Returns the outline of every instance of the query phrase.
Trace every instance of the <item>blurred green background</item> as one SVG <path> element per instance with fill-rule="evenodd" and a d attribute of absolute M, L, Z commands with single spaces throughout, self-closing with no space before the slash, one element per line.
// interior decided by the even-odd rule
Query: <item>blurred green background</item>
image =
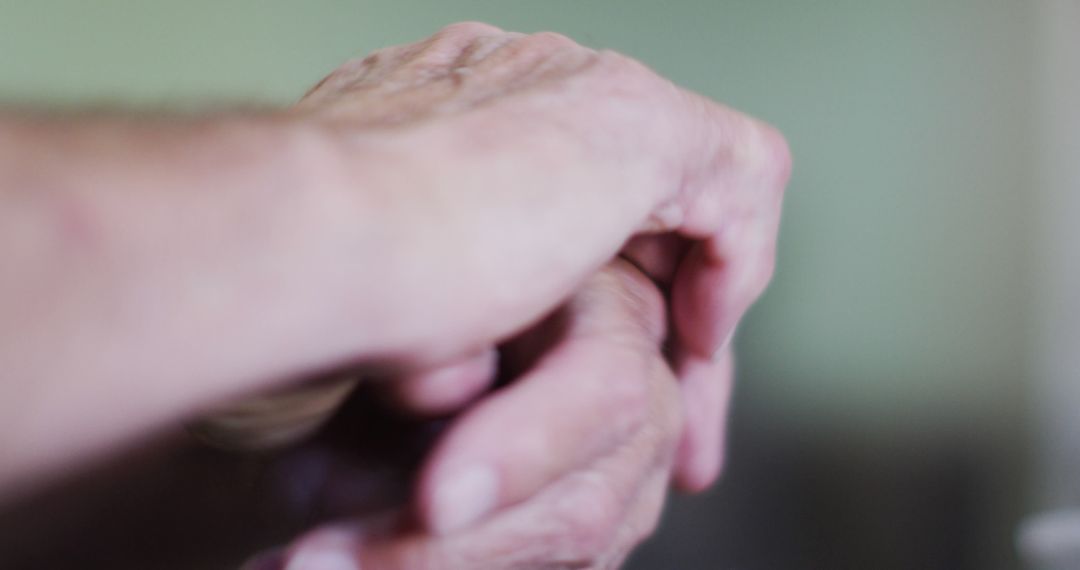
<path fill-rule="evenodd" d="M 659 537 L 641 550 L 632 568 L 1015 568 L 1011 530 L 1026 507 L 1028 334 L 1028 299 L 1031 154 L 1032 4 L 1010 0 L 916 0 L 903 2 L 742 0 L 446 1 L 435 2 L 342 0 L 137 2 L 117 0 L 4 0 L 0 5 L 0 100 L 12 105 L 77 107 L 101 105 L 192 109 L 236 103 L 288 104 L 342 61 L 386 45 L 416 41 L 450 22 L 475 19 L 520 31 L 556 30 L 592 46 L 616 49 L 641 59 L 677 82 L 772 122 L 788 136 L 795 160 L 774 284 L 739 332 L 740 372 L 727 479 L 707 497 L 675 501 Z"/>

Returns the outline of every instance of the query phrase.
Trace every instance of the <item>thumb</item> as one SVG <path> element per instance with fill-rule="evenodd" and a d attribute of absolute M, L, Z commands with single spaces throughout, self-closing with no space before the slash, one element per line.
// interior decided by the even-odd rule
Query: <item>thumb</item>
<path fill-rule="evenodd" d="M 245 570 L 450 570 L 464 568 L 452 553 L 450 542 L 436 537 L 406 532 L 389 532 L 385 529 L 374 529 L 367 525 L 344 523 L 338 525 L 321 528 L 303 537 L 282 555 L 270 559 L 265 566 L 245 566 Z M 257 556 L 252 563 L 260 561 Z"/>

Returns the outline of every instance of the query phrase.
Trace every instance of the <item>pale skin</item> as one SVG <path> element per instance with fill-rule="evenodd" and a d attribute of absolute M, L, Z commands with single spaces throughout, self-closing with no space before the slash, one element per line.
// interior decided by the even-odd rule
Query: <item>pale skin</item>
<path fill-rule="evenodd" d="M 386 388 L 405 410 L 444 413 L 468 406 L 423 467 L 415 503 L 419 528 L 373 534 L 359 523 L 314 532 L 272 563 L 313 568 L 313 551 L 373 568 L 460 568 L 453 561 L 488 559 L 485 568 L 558 567 L 569 559 L 597 568 L 614 567 L 654 524 L 669 478 L 691 491 L 709 486 L 720 470 L 722 426 L 732 370 L 727 345 L 735 325 L 771 277 L 781 198 L 790 167 L 785 141 L 771 127 L 676 87 L 627 57 L 587 49 L 557 34 L 519 35 L 476 23 L 448 27 L 428 40 L 345 64 L 291 110 L 189 119 L 0 117 L 0 359 L 5 375 L 0 387 L 0 494 L 108 451 L 233 397 L 351 366 L 388 378 Z M 541 354 L 535 368 L 495 396 L 481 397 L 492 377 L 492 348 L 532 327 L 561 305 L 581 327 Z M 463 505 L 458 466 L 483 466 L 486 496 Z M 597 520 L 552 524 L 568 515 L 553 504 L 599 500 Z M 513 430 L 544 443 L 541 452 L 524 454 L 503 436 Z M 606 393 L 628 401 L 625 422 L 599 422 L 611 405 Z M 666 362 L 659 349 L 666 336 L 672 349 Z M 567 383 L 553 391 L 538 376 Z M 647 284 L 650 280 L 669 292 L 666 300 Z M 499 558 L 510 549 L 523 559 Z"/>

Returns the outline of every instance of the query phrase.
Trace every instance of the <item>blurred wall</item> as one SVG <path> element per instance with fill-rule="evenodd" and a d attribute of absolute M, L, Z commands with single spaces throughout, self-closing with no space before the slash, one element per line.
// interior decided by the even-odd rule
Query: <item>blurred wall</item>
<path fill-rule="evenodd" d="M 1038 380 L 1034 403 L 1041 446 L 1036 498 L 1041 507 L 1080 506 L 1080 352 L 1077 347 L 1080 331 L 1080 248 L 1080 74 L 1080 2 L 1065 0 L 1041 0 L 1040 4 L 1038 84 L 1040 88 L 1037 122 L 1040 143 L 1037 163 L 1039 184 L 1037 229 L 1037 287 L 1034 291 L 1038 324 L 1036 337 L 1036 376 Z"/>
<path fill-rule="evenodd" d="M 775 287 L 746 330 L 744 364 L 770 381 L 755 388 L 783 405 L 783 416 L 867 424 L 875 429 L 922 430 L 940 422 L 996 423 L 1001 415 L 1013 416 L 1024 362 L 1022 292 L 1027 201 L 1020 190 L 1030 184 L 1025 170 L 1029 8 L 1008 0 L 969 0 L 875 3 L 847 0 L 825 2 L 683 1 L 534 2 L 248 1 L 131 2 L 124 0 L 8 0 L 0 6 L 0 100 L 38 104 L 136 103 L 150 107 L 253 102 L 287 104 L 341 61 L 384 45 L 415 40 L 454 20 L 479 19 L 518 30 L 555 29 L 592 45 L 619 49 L 646 61 L 676 81 L 775 122 L 789 135 L 797 162 L 786 213 L 781 264 Z"/>
<path fill-rule="evenodd" d="M 1019 500 L 1028 356 L 1027 284 L 1030 210 L 1031 4 L 1009 0 L 916 0 L 907 2 L 735 0 L 541 2 L 473 0 L 431 2 L 316 0 L 133 2 L 121 0 L 5 0 L 0 6 L 0 100 L 35 105 L 131 104 L 188 108 L 225 103 L 287 104 L 341 61 L 382 46 L 419 39 L 452 20 L 477 19 L 523 31 L 554 29 L 593 46 L 614 48 L 638 57 L 676 81 L 773 122 L 789 136 L 795 158 L 776 281 L 739 334 L 740 376 L 735 435 L 785 449 L 832 449 L 844 464 L 846 449 L 869 465 L 860 480 L 935 456 L 920 450 L 974 449 L 968 470 L 988 474 L 971 485 L 979 526 L 965 542 L 981 568 L 1009 567 L 1008 531 Z M 676 508 L 672 519 L 696 525 L 724 507 L 723 501 Z M 722 494 L 742 490 L 726 482 Z M 702 512 L 680 518 L 691 507 Z"/>

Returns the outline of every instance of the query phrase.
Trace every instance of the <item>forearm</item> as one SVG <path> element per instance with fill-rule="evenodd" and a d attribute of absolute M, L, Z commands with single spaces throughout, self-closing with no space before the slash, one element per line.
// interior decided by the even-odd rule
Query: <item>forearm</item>
<path fill-rule="evenodd" d="M 252 116 L 193 121 L 146 121 L 116 118 L 55 121 L 0 120 L 0 410 L 0 483 L 18 473 L 38 470 L 80 453 L 89 453 L 223 396 L 316 365 L 327 308 L 317 304 L 326 297 L 310 279 L 322 277 L 328 287 L 335 260 L 327 250 L 351 210 L 332 184 L 318 183 L 331 167 L 320 163 L 319 138 L 277 118 Z"/>
<path fill-rule="evenodd" d="M 0 485 L 9 470 L 43 469 L 76 450 L 89 453 L 230 396 L 344 364 L 414 366 L 496 341 L 541 316 L 619 249 L 627 229 L 644 219 L 650 197 L 640 186 L 656 184 L 614 157 L 592 157 L 579 138 L 543 121 L 501 120 L 494 111 L 409 126 L 375 129 L 346 129 L 304 116 L 234 116 L 192 121 L 144 121 L 112 118 L 81 121 L 0 121 L 0 267 L 0 364 L 5 369 L 0 389 L 0 446 L 5 456 Z M 506 123 L 515 126 L 488 143 L 481 139 Z M 610 187 L 626 188 L 626 200 L 611 202 Z"/>

